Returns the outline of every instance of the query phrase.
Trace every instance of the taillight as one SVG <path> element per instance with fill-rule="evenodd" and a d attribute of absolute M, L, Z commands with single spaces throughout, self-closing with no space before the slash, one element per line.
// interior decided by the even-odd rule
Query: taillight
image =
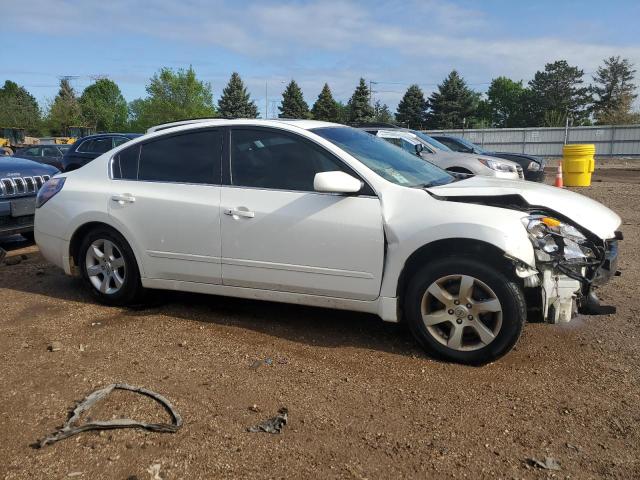
<path fill-rule="evenodd" d="M 59 192 L 60 192 L 64 185 L 66 177 L 55 177 L 50 179 L 42 186 L 38 192 L 36 199 L 36 208 L 39 208 Z"/>

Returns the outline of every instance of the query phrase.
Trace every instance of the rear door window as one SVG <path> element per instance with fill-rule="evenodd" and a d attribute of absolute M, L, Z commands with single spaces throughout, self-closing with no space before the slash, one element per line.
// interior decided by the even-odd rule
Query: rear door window
<path fill-rule="evenodd" d="M 112 165 L 113 179 L 132 180 L 137 180 L 138 176 L 138 164 L 139 158 L 140 146 L 139 144 L 123 150 L 114 157 Z"/>
<path fill-rule="evenodd" d="M 56 157 L 60 156 L 58 149 L 54 147 L 43 147 L 42 152 L 43 152 L 43 156 Z"/>
<path fill-rule="evenodd" d="M 86 153 L 101 154 L 106 152 L 112 149 L 112 140 L 111 136 L 106 138 L 91 139 L 84 142 L 79 146 L 77 151 L 80 153 Z"/>
<path fill-rule="evenodd" d="M 125 143 L 129 141 L 130 139 L 126 137 L 113 137 L 113 147 L 116 147 Z"/>
<path fill-rule="evenodd" d="M 205 130 L 164 137 L 144 143 L 139 156 L 138 179 L 148 181 L 205 184 L 219 184 L 221 173 L 222 133 L 218 130 Z"/>

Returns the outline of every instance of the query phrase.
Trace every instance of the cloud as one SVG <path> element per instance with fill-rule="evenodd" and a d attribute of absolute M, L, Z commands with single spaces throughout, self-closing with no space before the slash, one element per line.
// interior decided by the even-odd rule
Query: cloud
<path fill-rule="evenodd" d="M 531 33 L 532 29 L 516 33 L 498 28 L 501 24 L 478 3 L 468 8 L 450 0 L 380 0 L 360 1 L 317 0 L 278 2 L 274 1 L 170 0 L 112 0 L 107 2 L 91 0 L 22 0 L 19 8 L 7 8 L 3 13 L 3 28 L 35 33 L 53 38 L 72 36 L 83 42 L 111 39 L 130 39 L 132 46 L 141 41 L 156 45 L 153 52 L 157 60 L 165 47 L 179 45 L 193 53 L 185 58 L 185 66 L 192 63 L 200 75 L 204 65 L 208 76 L 216 79 L 214 86 L 218 93 L 231 71 L 238 69 L 238 64 L 248 65 L 248 83 L 257 96 L 263 95 L 264 77 L 278 85 L 279 78 L 287 80 L 293 77 L 304 87 L 307 100 L 313 101 L 325 81 L 329 81 L 339 98 L 347 100 L 360 76 L 386 83 L 377 87 L 383 100 L 395 105 L 408 84 L 419 83 L 428 91 L 453 68 L 457 68 L 471 84 L 480 89 L 498 74 L 527 80 L 546 63 L 562 58 L 592 73 L 606 56 L 621 55 L 640 66 L 640 41 L 622 46 L 590 40 L 588 31 L 581 37 Z M 113 74 L 134 80 L 147 71 L 138 64 L 153 63 L 144 57 L 152 52 L 139 51 L 123 60 L 122 71 Z M 210 62 L 223 53 L 228 62 Z M 210 56 L 204 59 L 202 53 L 211 48 Z"/>

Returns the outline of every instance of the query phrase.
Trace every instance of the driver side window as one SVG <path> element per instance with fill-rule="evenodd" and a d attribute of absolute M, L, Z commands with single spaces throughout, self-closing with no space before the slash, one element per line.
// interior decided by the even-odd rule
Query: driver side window
<path fill-rule="evenodd" d="M 294 135 L 266 129 L 234 129 L 232 132 L 230 173 L 232 185 L 258 188 L 314 192 L 314 179 L 316 172 L 341 171 L 354 175 L 347 167 L 317 146 Z"/>

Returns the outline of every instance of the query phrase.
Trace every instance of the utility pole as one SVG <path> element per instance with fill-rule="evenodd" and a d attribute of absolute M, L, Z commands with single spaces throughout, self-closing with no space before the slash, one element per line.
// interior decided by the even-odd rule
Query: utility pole
<path fill-rule="evenodd" d="M 370 80 L 369 81 L 369 103 L 372 108 L 373 108 L 373 95 L 374 93 L 372 85 L 376 85 L 379 83 L 378 82 Z"/>
<path fill-rule="evenodd" d="M 265 80 L 265 120 L 268 119 L 268 80 Z"/>

